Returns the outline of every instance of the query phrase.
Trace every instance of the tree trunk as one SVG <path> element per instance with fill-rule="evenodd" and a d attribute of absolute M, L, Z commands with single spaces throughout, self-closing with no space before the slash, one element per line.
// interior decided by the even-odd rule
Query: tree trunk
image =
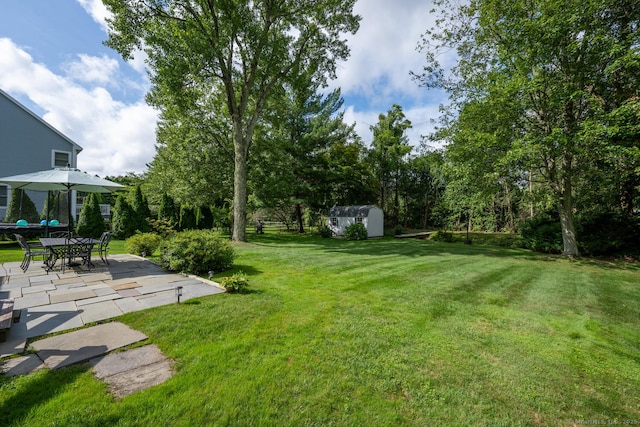
<path fill-rule="evenodd" d="M 241 136 L 234 135 L 234 149 L 235 153 L 234 160 L 235 164 L 234 173 L 234 193 L 233 216 L 233 223 L 232 240 L 236 242 L 242 241 L 246 241 L 246 221 L 247 199 L 247 170 L 248 142 L 244 140 Z"/>
<path fill-rule="evenodd" d="M 304 233 L 303 217 L 301 205 L 299 204 L 300 203 L 296 204 L 296 215 L 298 226 L 298 232 L 302 234 L 303 233 Z"/>
<path fill-rule="evenodd" d="M 559 203 L 559 210 L 563 242 L 563 256 L 575 257 L 579 256 L 579 254 L 575 229 L 573 218 L 573 201 L 569 189 L 565 190 L 565 195 L 561 199 Z M 566 194 L 567 190 L 570 194 Z"/>

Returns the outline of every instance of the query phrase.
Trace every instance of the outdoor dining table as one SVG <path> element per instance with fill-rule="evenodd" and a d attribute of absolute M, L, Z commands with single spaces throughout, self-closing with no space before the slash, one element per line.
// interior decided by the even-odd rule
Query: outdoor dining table
<path fill-rule="evenodd" d="M 74 237 L 70 238 L 62 237 L 57 238 L 40 238 L 40 242 L 44 248 L 48 249 L 49 253 L 48 257 L 44 262 L 47 273 L 53 269 L 60 258 L 62 271 L 64 272 L 66 266 L 73 266 L 72 262 L 73 258 L 80 256 L 85 260 L 89 271 L 93 265 L 91 261 L 91 253 L 94 245 L 100 242 L 96 239 L 83 237 Z"/>

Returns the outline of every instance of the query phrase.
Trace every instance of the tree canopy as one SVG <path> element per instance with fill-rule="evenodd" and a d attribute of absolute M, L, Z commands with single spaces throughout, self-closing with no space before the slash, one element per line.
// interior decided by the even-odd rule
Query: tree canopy
<path fill-rule="evenodd" d="M 147 99 L 160 109 L 175 108 L 185 112 L 199 105 L 223 106 L 220 110 L 209 111 L 202 119 L 223 115 L 227 120 L 227 128 L 233 142 L 234 175 L 233 182 L 234 195 L 233 240 L 245 240 L 248 162 L 255 130 L 273 93 L 284 84 L 297 85 L 299 76 L 311 70 L 315 80 L 322 82 L 335 76 L 336 62 L 347 58 L 349 52 L 343 33 L 355 33 L 359 25 L 359 17 L 351 13 L 356 0 L 299 0 L 218 2 L 201 0 L 103 0 L 113 16 L 109 21 L 109 39 L 107 44 L 129 59 L 137 48 L 147 53 L 153 87 Z"/>
<path fill-rule="evenodd" d="M 459 170 L 470 164 L 479 182 L 497 182 L 502 176 L 517 184 L 525 175 L 544 186 L 553 197 L 560 217 L 565 255 L 574 256 L 579 254 L 574 217 L 581 195 L 588 190 L 588 175 L 595 176 L 599 167 L 607 168 L 606 175 L 611 176 L 614 163 L 629 181 L 637 180 L 638 146 L 638 138 L 625 139 L 628 121 L 617 122 L 626 130 L 615 136 L 611 133 L 612 118 L 628 115 L 637 101 L 640 57 L 639 44 L 640 4 L 630 0 L 587 0 L 579 2 L 563 0 L 543 0 L 532 2 L 521 0 L 475 0 L 462 4 L 449 0 L 437 0 L 437 25 L 425 34 L 422 47 L 427 54 L 427 65 L 418 78 L 425 86 L 445 88 L 451 94 L 453 102 L 440 132 L 435 136 L 448 142 L 457 157 Z M 456 49 L 458 61 L 449 74 L 437 61 L 444 49 Z M 625 158 L 617 157 L 620 152 L 627 154 Z"/>

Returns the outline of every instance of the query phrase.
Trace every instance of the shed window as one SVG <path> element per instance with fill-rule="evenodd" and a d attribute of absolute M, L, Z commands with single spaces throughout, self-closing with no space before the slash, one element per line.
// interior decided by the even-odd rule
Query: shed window
<path fill-rule="evenodd" d="M 0 185 L 0 207 L 7 207 L 8 203 L 8 186 L 4 185 Z"/>
<path fill-rule="evenodd" d="M 358 224 L 363 224 L 363 217 L 356 217 L 355 219 L 355 223 Z"/>
<path fill-rule="evenodd" d="M 331 217 L 330 220 L 331 226 L 336 227 L 338 226 L 338 218 L 336 217 Z"/>
<path fill-rule="evenodd" d="M 71 164 L 71 153 L 69 152 L 52 150 L 52 166 L 57 168 L 66 167 Z"/>

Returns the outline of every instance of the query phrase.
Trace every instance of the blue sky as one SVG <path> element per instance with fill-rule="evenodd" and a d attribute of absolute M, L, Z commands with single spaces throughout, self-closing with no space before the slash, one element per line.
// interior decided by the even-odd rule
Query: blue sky
<path fill-rule="evenodd" d="M 106 11 L 99 0 L 0 0 L 0 87 L 84 148 L 78 159 L 78 164 L 81 169 L 104 176 L 144 171 L 155 153 L 155 131 L 157 112 L 144 103 L 144 95 L 149 87 L 142 57 L 125 63 L 116 52 L 104 46 L 103 41 L 107 38 L 105 22 Z M 415 50 L 420 36 L 433 23 L 429 13 L 430 3 L 425 0 L 359 0 L 354 11 L 363 17 L 359 33 L 349 37 L 351 52 L 349 60 L 338 65 L 338 79 L 331 83 L 331 87 L 341 87 L 345 103 L 345 122 L 356 123 L 356 129 L 365 142 L 371 142 L 369 126 L 376 123 L 378 115 L 387 111 L 393 103 L 399 103 L 414 126 L 407 134 L 412 145 L 419 145 L 420 137 L 433 129 L 430 120 L 437 118 L 439 104 L 447 100 L 442 94 L 426 91 L 410 79 L 409 71 L 420 71 L 424 56 Z"/>

